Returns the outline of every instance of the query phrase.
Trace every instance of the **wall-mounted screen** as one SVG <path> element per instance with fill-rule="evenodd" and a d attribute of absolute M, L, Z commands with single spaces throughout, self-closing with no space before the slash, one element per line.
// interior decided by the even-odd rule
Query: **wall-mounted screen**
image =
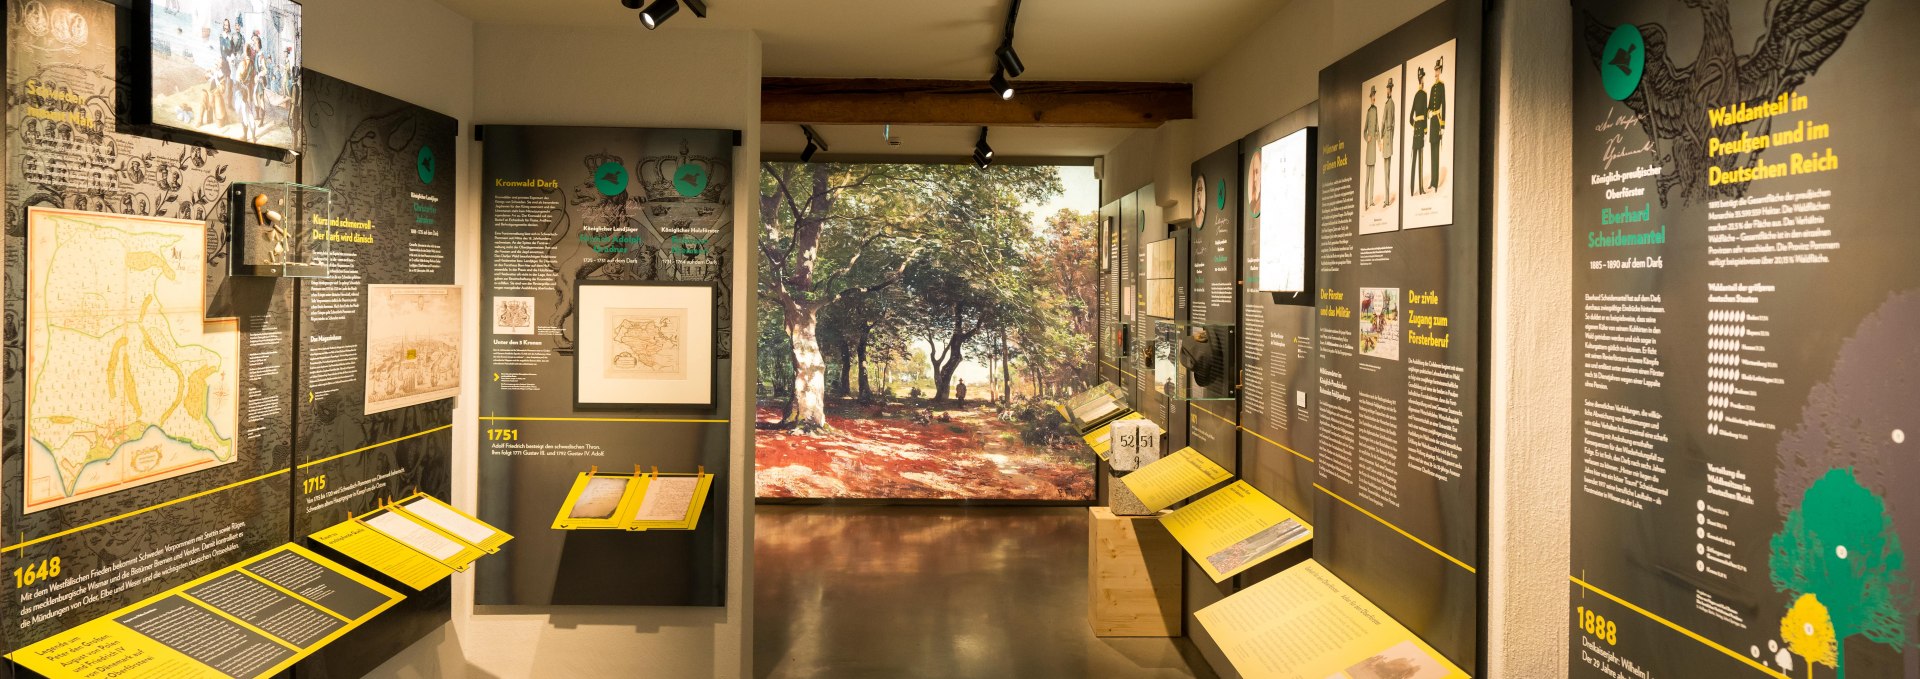
<path fill-rule="evenodd" d="M 763 167 L 759 322 L 756 487 L 759 498 L 1088 502 L 1094 498 L 1095 456 L 1055 406 L 1092 385 L 1100 234 L 1099 185 L 1090 167 L 923 165 L 769 163 Z"/>
<path fill-rule="evenodd" d="M 1308 283 L 1308 239 L 1307 224 L 1308 198 L 1307 165 L 1309 160 L 1308 130 L 1301 130 L 1265 145 L 1250 159 L 1248 175 L 1250 210 L 1260 226 L 1259 276 L 1253 282 L 1255 291 L 1296 293 L 1306 291 Z"/>
<path fill-rule="evenodd" d="M 153 0 L 149 3 L 151 80 L 150 120 L 157 125 L 284 149 L 294 148 L 293 117 L 298 98 L 301 58 L 300 40 L 301 6 L 292 0 Z"/>

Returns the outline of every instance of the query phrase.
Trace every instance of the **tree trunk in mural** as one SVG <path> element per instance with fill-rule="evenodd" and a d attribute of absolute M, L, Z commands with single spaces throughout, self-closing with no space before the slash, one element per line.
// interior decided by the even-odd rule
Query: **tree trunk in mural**
<path fill-rule="evenodd" d="M 854 370 L 852 353 L 850 345 L 843 340 L 836 345 L 840 369 L 834 382 L 833 396 L 844 398 L 851 396 L 851 376 Z"/>
<path fill-rule="evenodd" d="M 1004 328 L 999 337 L 1001 353 L 1002 388 L 1003 392 L 1002 403 L 1011 406 L 1012 377 L 1011 366 L 1012 359 L 1010 346 Z"/>
<path fill-rule="evenodd" d="M 864 332 L 857 345 L 856 360 L 858 368 L 858 379 L 859 397 L 864 402 L 871 402 L 873 395 L 867 372 L 868 354 L 868 347 L 869 339 Z"/>
<path fill-rule="evenodd" d="M 817 431 L 827 428 L 825 408 L 825 362 L 817 339 L 817 310 L 808 305 L 788 304 L 785 309 L 784 325 L 791 339 L 794 380 L 792 395 L 782 424 L 793 429 L 805 431 Z"/>

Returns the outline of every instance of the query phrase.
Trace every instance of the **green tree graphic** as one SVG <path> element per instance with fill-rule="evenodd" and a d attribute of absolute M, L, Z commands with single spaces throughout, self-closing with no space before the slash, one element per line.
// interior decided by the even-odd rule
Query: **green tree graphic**
<path fill-rule="evenodd" d="M 1838 679 L 1846 677 L 1846 639 L 1858 635 L 1870 641 L 1900 648 L 1907 638 L 1901 611 L 1905 609 L 1910 586 L 1905 575 L 1904 551 L 1881 498 L 1860 484 L 1850 468 L 1831 469 L 1805 491 L 1799 508 L 1790 512 L 1781 531 L 1772 536 L 1769 566 L 1773 587 L 1796 598 L 1810 593 L 1827 607 L 1835 635 Z"/>

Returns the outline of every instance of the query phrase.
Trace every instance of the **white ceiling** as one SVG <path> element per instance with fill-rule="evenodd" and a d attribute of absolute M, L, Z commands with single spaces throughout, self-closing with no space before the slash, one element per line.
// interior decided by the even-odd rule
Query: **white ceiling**
<path fill-rule="evenodd" d="M 658 31 L 754 30 L 761 36 L 765 76 L 983 79 L 989 75 L 1010 0 L 708 0 L 710 16 L 703 21 L 684 9 Z M 1015 45 L 1027 69 L 1020 79 L 1191 82 L 1255 27 L 1286 4 L 1286 0 L 1024 0 L 1017 24 Z M 626 27 L 636 40 L 646 40 L 648 32 L 618 0 L 438 0 L 480 24 Z M 902 146 L 887 145 L 880 126 L 818 126 L 831 150 L 819 158 L 890 156 L 966 159 L 978 134 L 978 127 L 894 126 Z M 1008 128 L 996 128 L 989 139 L 998 157 L 1090 158 L 1106 153 L 1136 130 L 1089 128 Z M 768 153 L 797 153 L 806 143 L 797 125 L 769 124 L 762 129 L 762 149 Z"/>
<path fill-rule="evenodd" d="M 684 9 L 657 30 L 751 29 L 762 38 L 765 76 L 983 79 L 992 74 L 992 50 L 999 42 L 1009 0 L 709 0 L 710 16 L 703 21 Z M 1016 46 L 1030 79 L 1191 82 L 1251 30 L 1286 4 L 1286 0 L 1025 0 L 1017 23 Z M 438 0 L 479 23 L 581 26 L 629 26 L 638 40 L 648 32 L 618 0 Z"/>
<path fill-rule="evenodd" d="M 971 153 L 981 130 L 976 126 L 893 126 L 891 132 L 902 141 L 900 147 L 889 146 L 883 135 L 886 128 L 878 125 L 815 125 L 814 130 L 827 144 L 829 150 L 816 155 L 816 161 L 877 156 L 904 156 L 918 159 L 964 161 Z M 1084 159 L 1104 155 L 1137 129 L 1058 127 L 1000 127 L 989 130 L 989 143 L 998 158 L 1014 159 L 1039 157 Z M 805 138 L 798 125 L 768 123 L 761 130 L 763 152 L 769 154 L 798 154 L 805 145 Z"/>

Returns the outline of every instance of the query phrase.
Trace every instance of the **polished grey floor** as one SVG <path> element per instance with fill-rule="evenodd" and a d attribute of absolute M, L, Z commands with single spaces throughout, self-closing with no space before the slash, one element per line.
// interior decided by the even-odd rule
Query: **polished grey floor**
<path fill-rule="evenodd" d="M 757 508 L 755 531 L 754 675 L 757 679 L 1044 678 L 1149 679 L 1214 676 L 1185 639 L 1094 638 L 1087 622 L 1087 509 L 1079 508 L 857 507 L 762 505 Z"/>

